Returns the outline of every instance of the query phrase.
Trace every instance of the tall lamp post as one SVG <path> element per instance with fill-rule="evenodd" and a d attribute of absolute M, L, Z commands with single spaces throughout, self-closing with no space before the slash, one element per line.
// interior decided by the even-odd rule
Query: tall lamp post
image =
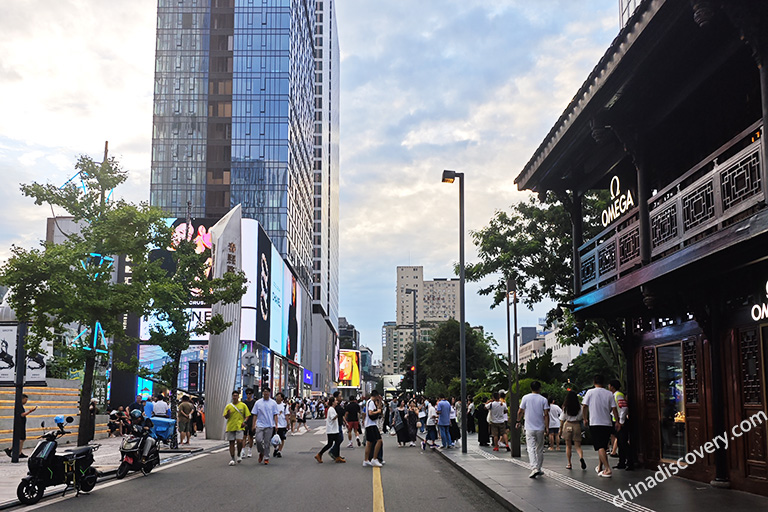
<path fill-rule="evenodd" d="M 516 307 L 517 301 L 516 288 L 516 284 L 514 280 L 510 278 L 506 282 L 506 295 L 507 325 L 509 376 L 509 409 L 509 418 L 516 418 L 519 407 L 519 366 L 518 355 L 517 332 L 517 311 Z M 512 385 L 512 355 L 510 333 L 510 293 L 513 293 L 514 319 L 514 347 L 515 375 L 515 385 L 513 389 Z M 521 457 L 520 434 L 513 425 L 511 431 L 511 457 Z"/>
<path fill-rule="evenodd" d="M 465 320 L 465 273 L 464 250 L 464 173 L 457 172 L 449 170 L 444 170 L 442 176 L 442 183 L 453 183 L 457 177 L 459 180 L 459 238 L 460 260 L 459 264 L 460 270 L 460 368 L 461 390 L 461 452 L 467 454 L 467 410 L 466 369 L 466 343 Z"/>
<path fill-rule="evenodd" d="M 417 304 L 417 289 L 406 288 L 405 293 L 413 295 L 413 368 L 414 366 L 413 375 L 413 382 L 414 396 L 418 395 L 417 372 L 418 365 L 417 362 L 417 314 L 416 310 Z"/>

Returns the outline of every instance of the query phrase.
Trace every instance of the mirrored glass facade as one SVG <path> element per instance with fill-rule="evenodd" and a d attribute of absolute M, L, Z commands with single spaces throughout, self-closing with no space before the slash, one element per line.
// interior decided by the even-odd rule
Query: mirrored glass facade
<path fill-rule="evenodd" d="M 315 69 L 314 50 L 315 2 L 311 0 L 159 0 L 152 163 L 151 202 L 178 217 L 186 217 L 188 204 L 192 217 L 220 217 L 239 203 L 244 217 L 258 219 L 280 252 L 308 287 L 312 280 L 313 180 L 314 126 L 315 112 L 314 93 Z"/>

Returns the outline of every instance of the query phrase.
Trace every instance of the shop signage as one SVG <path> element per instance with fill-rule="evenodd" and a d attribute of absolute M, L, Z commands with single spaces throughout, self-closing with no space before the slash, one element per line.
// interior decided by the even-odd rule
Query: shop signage
<path fill-rule="evenodd" d="M 615 220 L 630 209 L 635 205 L 634 200 L 631 194 L 631 190 L 627 190 L 622 193 L 618 176 L 614 176 L 611 180 L 610 186 L 611 198 L 612 203 L 602 212 L 601 217 L 602 225 L 606 227 Z"/>
<path fill-rule="evenodd" d="M 764 303 L 753 305 L 751 309 L 751 315 L 754 321 L 759 321 L 764 320 L 768 318 L 768 304 Z M 766 292 L 766 297 L 768 297 L 768 283 L 767 281 L 765 286 Z"/>

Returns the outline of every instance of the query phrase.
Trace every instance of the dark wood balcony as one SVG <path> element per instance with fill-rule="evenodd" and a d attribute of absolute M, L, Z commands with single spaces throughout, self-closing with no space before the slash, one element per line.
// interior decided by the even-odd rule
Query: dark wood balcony
<path fill-rule="evenodd" d="M 765 206 L 765 198 L 762 185 L 764 170 L 761 147 L 762 126 L 758 121 L 661 190 L 655 192 L 648 202 L 650 223 L 651 263 L 645 266 L 641 265 L 639 207 L 628 211 L 616 222 L 579 248 L 581 288 L 575 301 L 577 308 L 586 307 L 683 267 L 716 249 L 707 245 L 717 239 L 717 250 L 722 250 L 740 243 L 755 234 L 750 229 L 739 229 L 739 223 L 749 224 L 748 220 Z"/>

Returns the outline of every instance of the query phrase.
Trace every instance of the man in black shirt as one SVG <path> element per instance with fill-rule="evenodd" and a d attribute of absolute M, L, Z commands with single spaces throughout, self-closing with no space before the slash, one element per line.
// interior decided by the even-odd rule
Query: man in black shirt
<path fill-rule="evenodd" d="M 144 408 L 141 403 L 142 401 L 142 396 L 137 394 L 135 402 L 131 403 L 128 407 L 128 413 L 133 410 L 137 409 L 142 411 L 145 409 Z"/>
<path fill-rule="evenodd" d="M 348 447 L 353 447 L 352 437 L 354 433 L 358 447 L 362 445 L 359 437 L 360 429 L 359 419 L 360 415 L 360 407 L 355 396 L 350 396 L 349 400 L 346 406 L 345 411 L 346 415 L 345 420 L 347 424 L 348 436 L 349 442 Z"/>
<path fill-rule="evenodd" d="M 252 457 L 252 450 L 254 439 L 254 432 L 253 424 L 250 420 L 245 422 L 244 443 L 243 441 L 244 450 L 244 455 L 248 457 Z M 241 401 L 247 406 L 249 411 L 252 411 L 256 400 L 254 397 L 254 390 L 251 388 L 246 388 L 246 397 Z"/>

